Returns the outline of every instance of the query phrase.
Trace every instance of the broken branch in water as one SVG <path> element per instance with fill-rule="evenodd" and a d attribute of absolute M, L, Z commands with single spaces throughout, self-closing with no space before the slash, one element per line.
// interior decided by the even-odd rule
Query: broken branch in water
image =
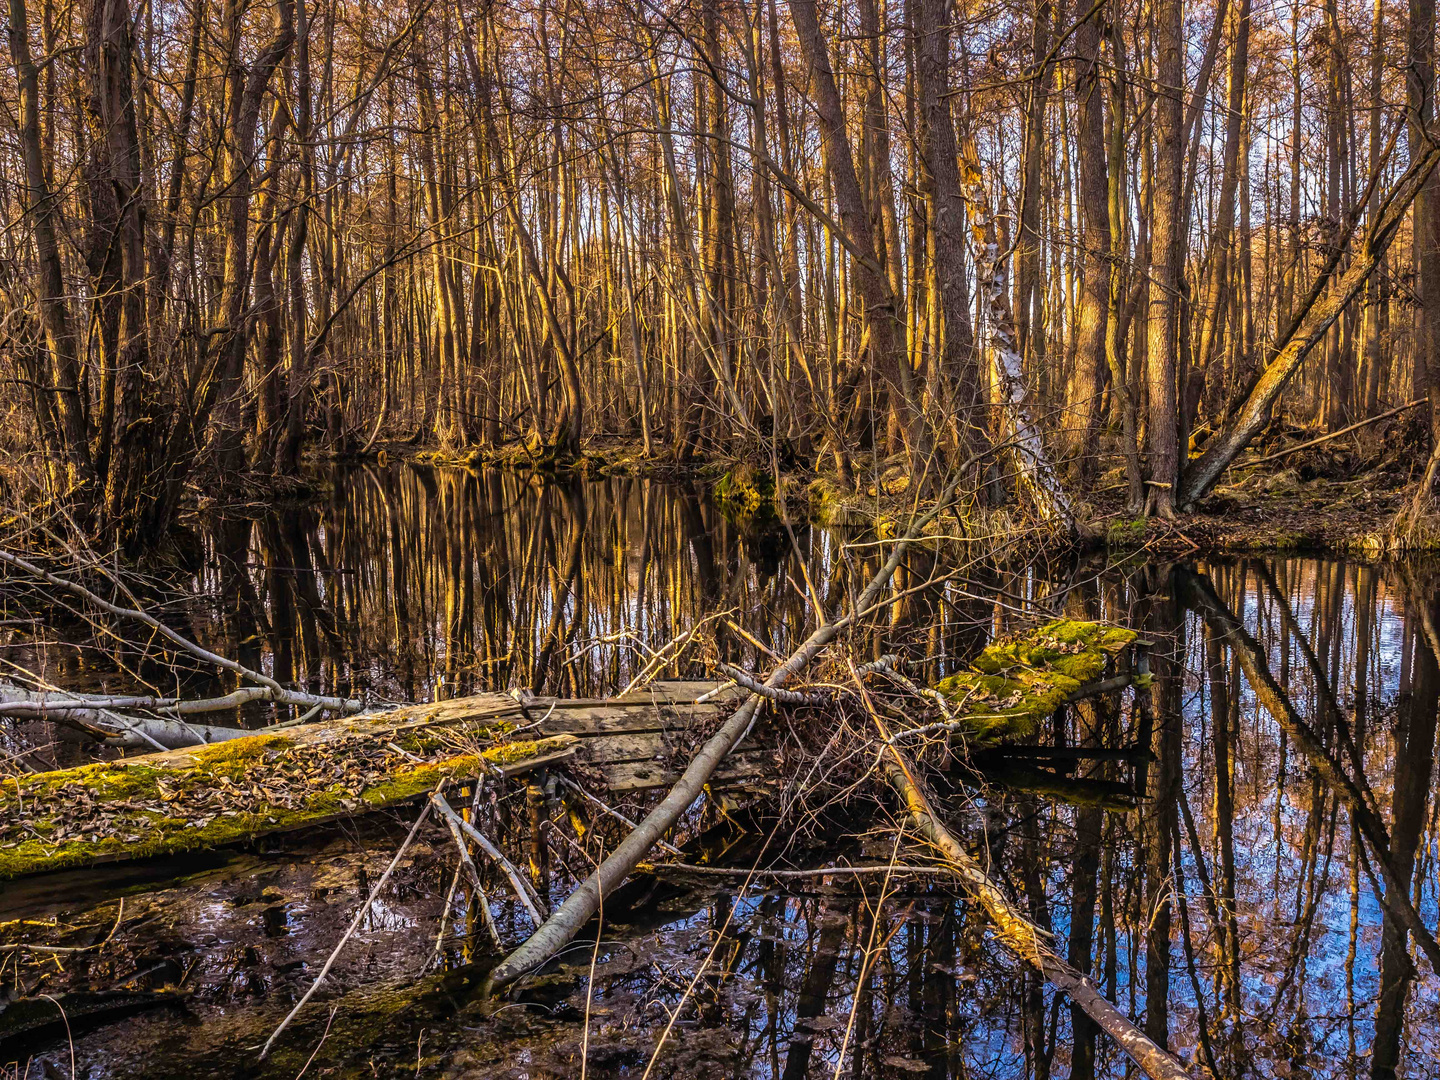
<path fill-rule="evenodd" d="M 532 890 L 514 865 L 482 834 L 472 825 L 461 818 L 440 795 L 431 793 L 430 800 L 453 829 L 457 829 L 472 840 L 501 867 L 509 880 L 515 893 L 537 928 L 544 923 L 543 902 Z"/>
<path fill-rule="evenodd" d="M 475 890 L 485 925 L 497 948 L 503 948 L 489 905 L 489 899 L 478 871 L 471 857 L 466 840 L 460 827 L 461 821 L 440 795 L 434 795 L 436 808 L 440 810 L 459 852 L 459 863 L 457 867 L 455 882 L 459 881 L 459 874 L 463 869 Z M 453 882 L 447 898 L 435 950 L 437 956 L 442 946 L 450 903 L 456 886 Z"/>
<path fill-rule="evenodd" d="M 186 702 L 165 698 L 136 698 L 133 705 L 122 704 L 108 707 L 146 707 L 179 715 L 188 712 L 215 711 L 254 701 L 268 701 L 278 704 L 310 708 L 316 706 L 342 714 L 358 712 L 364 708 L 363 702 L 353 699 L 304 693 L 288 689 L 265 674 L 204 648 L 175 631 L 150 614 L 138 608 L 117 605 L 75 581 L 59 576 L 12 552 L 0 548 L 0 564 L 11 566 L 56 588 L 85 600 L 114 617 L 137 621 L 150 628 L 180 650 L 205 662 L 230 672 L 255 685 L 218 699 L 209 699 L 197 708 L 185 709 Z M 39 718 L 44 718 L 47 706 L 50 713 L 99 707 L 84 700 L 86 695 L 64 694 L 53 703 L 40 699 L 29 704 L 41 706 Z M 20 702 L 0 703 L 0 714 L 37 718 L 35 713 L 17 713 L 8 705 L 23 706 Z"/>
<path fill-rule="evenodd" d="M 1088 977 L 1061 958 L 1048 944 L 1049 935 L 1029 921 L 1009 900 L 940 821 L 915 776 L 915 769 L 902 752 L 897 748 L 883 719 L 872 706 L 869 715 L 884 745 L 883 773 L 903 802 L 920 835 L 943 857 L 967 892 L 985 912 L 1002 943 L 1021 960 L 1033 967 L 1091 1017 L 1151 1080 L 1194 1080 L 1179 1061 L 1145 1034 L 1100 993 Z M 856 672 L 855 681 L 868 707 L 870 700 Z"/>

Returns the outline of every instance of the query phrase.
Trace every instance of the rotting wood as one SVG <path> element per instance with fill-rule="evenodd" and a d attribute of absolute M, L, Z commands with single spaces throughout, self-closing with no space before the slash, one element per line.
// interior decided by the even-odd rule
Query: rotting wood
<path fill-rule="evenodd" d="M 712 682 L 659 683 L 612 699 L 567 700 L 491 694 L 264 731 L 219 743 L 0 782 L 0 877 L 216 847 L 257 836 L 317 825 L 414 799 L 443 776 L 515 776 L 542 766 L 584 765 L 615 795 L 675 785 L 694 731 L 724 720 L 740 690 L 721 690 Z M 1029 734 L 1055 707 L 1081 692 L 1108 684 L 1095 681 L 1134 634 L 1096 624 L 1056 621 L 987 648 L 968 671 L 957 673 L 933 691 L 950 701 L 948 730 L 959 730 L 970 748 Z M 774 751 L 757 745 L 716 762 L 704 782 L 763 791 L 777 783 Z M 753 722 L 753 708 L 735 727 Z"/>
<path fill-rule="evenodd" d="M 613 701 L 533 699 L 527 708 L 545 722 L 530 728 L 523 707 L 508 694 L 490 694 L 249 734 L 243 738 L 55 772 L 33 774 L 0 782 L 0 878 L 214 847 L 262 835 L 318 825 L 419 798 L 443 776 L 511 775 L 575 760 L 606 770 L 618 767 L 625 791 L 663 785 L 669 771 L 662 762 L 671 749 L 666 732 L 680 733 L 723 716 L 729 707 L 724 701 L 696 706 L 693 700 L 714 683 L 667 683 Z"/>

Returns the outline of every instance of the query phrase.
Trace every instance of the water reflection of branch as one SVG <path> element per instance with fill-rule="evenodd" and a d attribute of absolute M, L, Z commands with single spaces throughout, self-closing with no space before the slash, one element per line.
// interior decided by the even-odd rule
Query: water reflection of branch
<path fill-rule="evenodd" d="M 1218 596 L 1205 576 L 1182 570 L 1181 574 L 1191 606 L 1201 613 L 1217 634 L 1229 644 L 1259 702 L 1281 726 L 1287 729 L 1320 773 L 1346 803 L 1362 835 L 1374 852 L 1386 888 L 1377 891 L 1377 900 L 1412 933 L 1435 973 L 1440 974 L 1440 946 L 1426 927 L 1408 897 L 1409 889 L 1397 876 L 1391 862 L 1389 831 L 1367 804 L 1360 788 L 1326 748 L 1318 735 L 1300 715 L 1271 673 L 1257 642 Z"/>
<path fill-rule="evenodd" d="M 1378 803 L 1368 782 L 1361 753 L 1352 736 L 1346 710 L 1343 709 L 1333 689 L 1329 675 L 1319 661 L 1306 635 L 1300 627 L 1288 598 L 1276 581 L 1268 566 L 1258 560 L 1253 566 L 1257 578 L 1265 587 L 1275 602 L 1281 616 L 1282 628 L 1295 642 L 1307 667 L 1310 671 L 1322 702 L 1330 711 L 1341 743 L 1350 759 L 1355 772 L 1356 785 L 1371 812 L 1378 813 Z"/>

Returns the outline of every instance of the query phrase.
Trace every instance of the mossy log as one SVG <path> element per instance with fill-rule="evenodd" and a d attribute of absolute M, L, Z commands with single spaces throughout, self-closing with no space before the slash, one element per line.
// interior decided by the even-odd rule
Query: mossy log
<path fill-rule="evenodd" d="M 713 721 L 731 708 L 724 702 L 693 704 L 714 683 L 671 683 L 617 699 L 572 701 L 535 699 L 523 704 L 508 695 L 490 694 L 295 727 L 219 743 L 0 780 L 0 880 L 48 871 L 218 847 L 271 833 L 291 831 L 377 810 L 423 796 L 443 779 L 514 774 L 571 760 L 597 768 L 626 790 L 662 784 L 666 770 L 660 762 L 673 735 Z M 655 772 L 653 781 L 634 774 L 646 766 Z"/>
<path fill-rule="evenodd" d="M 1101 678 L 1116 657 L 1138 637 L 1134 631 L 1093 622 L 1058 619 L 1012 638 L 989 645 L 970 665 L 970 669 L 945 678 L 934 687 L 953 702 L 957 713 L 955 729 L 971 748 L 1029 736 L 1062 706 Z"/>

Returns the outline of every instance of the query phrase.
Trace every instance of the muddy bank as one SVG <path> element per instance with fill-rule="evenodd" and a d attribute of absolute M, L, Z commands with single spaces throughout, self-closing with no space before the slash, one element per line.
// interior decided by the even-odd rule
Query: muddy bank
<path fill-rule="evenodd" d="M 1398 552 L 1440 550 L 1440 515 L 1432 514 L 1406 538 L 1396 537 L 1396 517 L 1409 506 L 1422 460 L 1403 449 L 1347 446 L 1337 443 L 1285 456 L 1264 468 L 1240 463 L 1194 511 L 1171 521 L 1137 518 L 1126 512 L 1118 467 L 1075 490 L 1085 534 L 1068 542 L 1047 534 L 1042 540 L 1049 549 L 1068 544 L 1080 550 L 1232 553 L 1306 551 L 1375 557 Z M 793 520 L 872 530 L 885 536 L 914 511 L 908 474 L 883 458 L 856 466 L 857 490 L 844 490 L 832 474 L 799 467 L 788 454 L 777 478 L 769 461 L 680 455 L 663 446 L 647 457 L 638 441 L 608 436 L 591 440 L 575 460 L 562 463 L 518 442 L 496 450 L 462 450 L 390 444 L 370 455 L 371 460 L 469 469 L 498 468 L 547 477 L 630 477 L 691 484 L 707 492 L 732 518 L 762 528 L 780 504 Z M 1027 527 L 1004 506 L 993 512 L 977 512 L 970 531 L 976 537 Z M 943 523 L 931 532 L 951 534 Z M 1256 450 L 1247 460 L 1265 456 Z"/>

